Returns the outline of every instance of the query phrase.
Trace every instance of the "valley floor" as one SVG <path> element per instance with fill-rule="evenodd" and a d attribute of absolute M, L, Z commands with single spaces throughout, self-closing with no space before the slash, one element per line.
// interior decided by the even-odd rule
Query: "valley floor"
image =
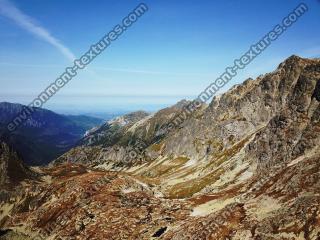
<path fill-rule="evenodd" d="M 253 177 L 245 181 L 240 185 L 233 185 L 221 192 L 196 194 L 192 197 L 180 199 L 167 198 L 165 191 L 160 193 L 156 179 L 148 178 L 127 173 L 120 173 L 86 168 L 82 165 L 66 164 L 51 168 L 37 169 L 42 176 L 41 181 L 26 181 L 22 183 L 21 189 L 8 193 L 8 199 L 1 205 L 2 216 L 2 229 L 9 229 L 13 230 L 1 235 L 0 239 L 29 239 L 210 239 L 320 239 L 320 209 L 319 158 L 311 157 L 290 165 L 286 169 L 274 174 L 264 182 Z"/>

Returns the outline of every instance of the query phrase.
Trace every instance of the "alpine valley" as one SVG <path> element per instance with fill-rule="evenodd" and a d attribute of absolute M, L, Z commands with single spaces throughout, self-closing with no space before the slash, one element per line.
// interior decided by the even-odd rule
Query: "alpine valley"
<path fill-rule="evenodd" d="M 100 124 L 79 126 L 79 121 L 39 109 L 15 136 L 2 136 L 0 146 L 0 239 L 69 239 L 112 239 L 116 240 L 133 239 L 193 240 L 198 239 L 267 240 L 320 240 L 320 60 L 291 56 L 279 65 L 273 72 L 260 76 L 256 79 L 248 79 L 219 96 L 215 96 L 208 105 L 204 104 L 188 115 L 174 128 L 168 128 L 169 124 L 183 114 L 190 102 L 186 100 L 152 114 L 142 111 L 133 112 Z M 20 104 L 13 108 L 4 102 L 0 107 L 0 115 L 2 119 L 10 112 L 19 112 Z M 45 150 L 48 140 L 60 149 L 50 154 Z M 29 166 L 40 162 L 43 166 Z"/>

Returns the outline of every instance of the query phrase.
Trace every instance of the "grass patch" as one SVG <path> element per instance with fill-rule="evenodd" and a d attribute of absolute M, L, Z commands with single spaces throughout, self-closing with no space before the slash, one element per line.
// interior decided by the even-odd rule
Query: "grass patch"
<path fill-rule="evenodd" d="M 157 152 L 161 151 L 162 147 L 163 149 L 164 143 L 157 143 L 159 144 L 156 143 L 150 146 L 151 150 Z"/>
<path fill-rule="evenodd" d="M 169 159 L 168 159 L 161 162 L 152 168 L 147 174 L 147 176 L 153 178 L 162 176 L 171 172 L 176 171 L 176 169 L 180 167 L 188 161 L 189 161 L 189 158 L 185 157 L 178 157 L 170 161 Z"/>
<path fill-rule="evenodd" d="M 186 198 L 191 197 L 196 193 L 200 191 L 207 186 L 212 184 L 219 180 L 221 175 L 224 173 L 224 169 L 219 169 L 215 171 L 206 175 L 206 176 L 196 179 L 192 179 L 185 182 L 179 183 L 175 185 L 167 192 L 167 196 L 172 199 L 175 198 Z"/>

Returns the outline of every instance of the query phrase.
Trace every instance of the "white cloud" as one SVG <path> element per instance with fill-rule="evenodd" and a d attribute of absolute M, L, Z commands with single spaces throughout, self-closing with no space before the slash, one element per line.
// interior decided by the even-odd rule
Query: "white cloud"
<path fill-rule="evenodd" d="M 8 0 L 0 0 L 0 14 L 12 20 L 18 25 L 29 32 L 43 40 L 47 42 L 53 46 L 62 53 L 65 57 L 71 61 L 72 61 L 76 58 L 74 54 L 56 38 L 52 36 L 50 32 L 35 22 L 32 18 L 25 14 L 21 11 L 13 4 Z"/>

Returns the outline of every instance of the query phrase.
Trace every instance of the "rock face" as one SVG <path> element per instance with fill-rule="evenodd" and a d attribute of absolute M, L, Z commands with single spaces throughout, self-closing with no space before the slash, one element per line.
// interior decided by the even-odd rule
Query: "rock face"
<path fill-rule="evenodd" d="M 4 140 L 0 140 L 0 186 L 2 186 L 2 188 L 16 185 L 20 183 L 22 181 L 28 179 L 33 179 L 35 175 L 29 168 L 25 166 L 23 162 L 18 155 Z"/>
<path fill-rule="evenodd" d="M 255 80 L 249 79 L 220 96 L 215 97 L 208 106 L 202 106 L 184 119 L 179 126 L 166 132 L 168 124 L 188 106 L 189 102 L 183 101 L 172 107 L 147 116 L 140 115 L 131 121 L 125 121 L 126 117 L 119 118 L 92 132 L 82 140 L 82 144 L 56 160 L 52 166 L 41 169 L 42 181 L 28 181 L 22 191 L 11 197 L 10 218 L 0 219 L 1 227 L 32 238 L 56 239 L 206 239 L 261 240 L 279 239 L 286 240 L 299 239 L 316 240 L 320 239 L 320 125 L 319 83 L 320 79 L 320 60 L 292 56 L 285 61 L 273 72 L 259 77 Z M 104 136 L 90 142 L 90 137 L 100 133 Z M 130 152 L 138 150 L 138 154 L 130 158 Z M 9 204 L 4 201 L 0 206 L 3 210 Z M 136 141 L 142 141 L 143 145 L 136 145 Z"/>

